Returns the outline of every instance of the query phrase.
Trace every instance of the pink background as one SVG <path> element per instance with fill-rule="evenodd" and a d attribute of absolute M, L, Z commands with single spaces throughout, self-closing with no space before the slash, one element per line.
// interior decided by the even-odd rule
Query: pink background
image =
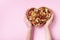
<path fill-rule="evenodd" d="M 51 29 L 52 37 L 54 40 L 60 40 L 60 0 L 0 0 L 0 40 L 26 40 L 28 30 L 27 26 L 24 21 L 24 15 L 27 9 L 33 7 L 38 8 L 44 6 L 50 8 L 54 11 L 55 15 L 55 19 L 54 24 L 53 24 Z M 34 36 L 34 40 L 45 40 L 45 33 L 44 28 L 36 28 Z"/>

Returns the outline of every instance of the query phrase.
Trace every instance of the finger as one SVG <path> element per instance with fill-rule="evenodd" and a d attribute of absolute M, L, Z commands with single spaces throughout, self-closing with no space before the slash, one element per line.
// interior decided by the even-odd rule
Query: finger
<path fill-rule="evenodd" d="M 27 26 L 31 26 L 31 24 L 29 20 L 28 20 L 26 15 L 24 15 L 24 22 L 25 22 Z"/>
<path fill-rule="evenodd" d="M 28 23 L 29 22 L 26 15 L 24 15 L 24 19 L 25 23 Z"/>
<path fill-rule="evenodd" d="M 50 20 L 52 20 L 54 15 L 55 14 L 52 14 Z"/>
<path fill-rule="evenodd" d="M 52 14 L 51 17 L 47 22 L 51 22 L 53 19 L 54 14 Z"/>
<path fill-rule="evenodd" d="M 53 18 L 53 14 L 51 14 L 51 16 L 49 20 L 46 21 L 51 21 Z"/>

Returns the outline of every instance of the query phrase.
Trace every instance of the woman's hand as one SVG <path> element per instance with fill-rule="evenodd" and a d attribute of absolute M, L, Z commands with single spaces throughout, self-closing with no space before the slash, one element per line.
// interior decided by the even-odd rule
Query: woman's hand
<path fill-rule="evenodd" d="M 24 18 L 25 22 L 26 26 L 27 25 L 29 29 L 32 29 L 32 25 L 30 21 L 28 20 L 26 15 L 25 16 Z"/>
<path fill-rule="evenodd" d="M 46 27 L 50 26 L 53 21 L 53 18 L 54 14 L 52 14 L 50 19 L 48 20 L 44 26 L 45 27 Z"/>
<path fill-rule="evenodd" d="M 44 26 L 46 34 L 46 40 L 52 40 L 51 31 L 50 33 L 50 28 L 49 27 L 53 20 L 53 16 L 55 15 L 52 14 L 50 19 L 48 20 Z"/>
<path fill-rule="evenodd" d="M 32 22 L 28 21 L 27 16 L 26 18 L 26 14 L 24 18 L 26 24 L 28 28 L 27 40 L 33 40 L 33 35 L 34 37 L 33 33 L 34 35 L 34 28 L 31 23 Z"/>

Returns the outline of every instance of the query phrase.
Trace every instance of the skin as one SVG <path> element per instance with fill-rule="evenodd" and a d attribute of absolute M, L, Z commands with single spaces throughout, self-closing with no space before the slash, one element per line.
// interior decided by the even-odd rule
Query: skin
<path fill-rule="evenodd" d="M 51 17 L 49 20 L 48 20 L 44 26 L 46 33 L 46 40 L 52 40 L 50 29 L 51 28 L 49 28 L 52 23 L 53 19 L 53 13 Z"/>
<path fill-rule="evenodd" d="M 52 40 L 50 29 L 49 27 L 52 23 L 53 17 L 53 13 L 51 17 L 48 21 L 47 21 L 43 28 L 45 29 L 46 35 L 46 40 Z M 25 17 L 25 22 L 28 27 L 28 31 L 27 40 L 33 40 L 33 36 L 32 36 L 34 33 L 34 28 L 28 20 L 26 16 Z"/>

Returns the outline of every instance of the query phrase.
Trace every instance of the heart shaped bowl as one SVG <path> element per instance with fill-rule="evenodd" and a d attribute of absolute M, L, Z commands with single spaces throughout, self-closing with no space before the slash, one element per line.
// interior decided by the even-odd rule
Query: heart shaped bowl
<path fill-rule="evenodd" d="M 27 18 L 31 23 L 33 26 L 40 27 L 40 25 L 44 25 L 47 21 L 48 20 L 52 17 L 51 16 L 52 13 L 49 8 L 45 7 L 40 7 L 39 9 L 33 8 L 29 9 L 26 14 Z"/>

